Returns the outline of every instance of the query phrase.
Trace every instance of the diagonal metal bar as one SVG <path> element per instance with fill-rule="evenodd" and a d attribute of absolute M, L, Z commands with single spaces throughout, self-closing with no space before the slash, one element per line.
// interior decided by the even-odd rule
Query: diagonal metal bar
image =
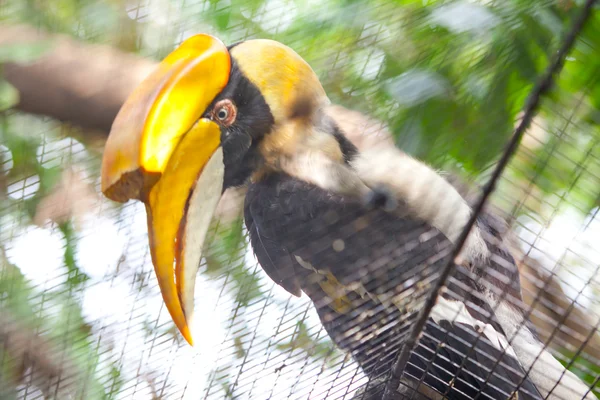
<path fill-rule="evenodd" d="M 565 37 L 562 44 L 543 74 L 538 80 L 528 97 L 523 109 L 523 118 L 516 128 L 490 178 L 486 184 L 469 220 L 460 235 L 452 252 L 448 262 L 442 270 L 436 283 L 417 319 L 409 337 L 403 346 L 392 367 L 382 400 L 391 400 L 400 383 L 400 380 L 411 353 L 415 347 L 439 295 L 454 267 L 456 258 L 460 253 L 471 230 L 475 224 L 489 197 L 494 190 L 499 179 L 518 146 L 537 111 L 541 98 L 551 89 L 555 75 L 559 73 L 564 63 L 565 58 L 570 51 L 577 37 L 591 14 L 597 0 L 586 0 L 580 14 L 573 23 L 572 27 Z"/>

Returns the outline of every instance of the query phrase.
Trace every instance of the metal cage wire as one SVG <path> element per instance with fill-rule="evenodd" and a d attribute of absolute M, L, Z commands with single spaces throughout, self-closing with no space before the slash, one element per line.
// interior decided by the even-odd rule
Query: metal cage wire
<path fill-rule="evenodd" d="M 392 245 L 382 251 L 382 261 L 412 266 L 394 279 L 379 285 L 380 289 L 398 288 L 396 294 L 407 311 L 395 322 L 402 335 L 375 347 L 390 352 L 391 371 L 369 379 L 350 354 L 337 348 L 326 332 L 310 299 L 292 297 L 269 279 L 252 254 L 247 231 L 238 215 L 244 192 L 231 192 L 222 204 L 222 219 L 217 221 L 196 288 L 200 334 L 197 347 L 189 348 L 177 333 L 162 302 L 149 255 L 144 208 L 134 202 L 119 207 L 100 196 L 98 170 L 102 152 L 78 139 L 83 132 L 47 118 L 13 112 L 3 117 L 6 129 L 39 141 L 29 153 L 43 169 L 12 181 L 11 170 L 20 162 L 8 146 L 0 145 L 0 177 L 5 176 L 7 201 L 0 208 L 0 294 L 0 335 L 3 379 L 14 373 L 16 390 L 0 394 L 21 399 L 50 398 L 88 398 L 143 399 L 150 398 L 357 399 L 369 392 L 386 399 L 399 398 L 398 386 L 403 387 L 401 398 L 416 399 L 423 395 L 401 381 L 412 346 L 418 346 L 439 290 L 461 289 L 461 280 L 448 276 L 468 230 L 454 246 L 428 246 L 428 231 L 414 231 L 404 245 L 423 250 L 403 253 Z M 490 196 L 518 236 L 513 248 L 521 273 L 526 317 L 532 319 L 546 349 L 581 376 L 597 377 L 588 383 L 593 388 L 598 382 L 600 312 L 598 308 L 598 253 L 589 242 L 594 230 L 599 233 L 598 207 L 583 205 L 588 197 L 598 198 L 599 135 L 585 140 L 577 136 L 576 116 L 587 104 L 585 91 L 574 96 L 561 90 L 562 75 L 554 74 L 573 44 L 594 1 L 588 0 L 559 50 L 534 89 L 503 158 L 476 178 L 485 184 L 482 197 L 470 193 L 474 206 L 473 225 Z M 308 53 L 325 86 L 333 86 L 348 108 L 358 109 L 395 81 L 382 77 L 384 54 L 368 46 L 386 39 L 389 46 L 404 46 L 401 38 L 390 38 L 390 26 L 403 25 L 404 17 L 393 2 L 385 1 L 367 6 L 373 18 L 363 22 L 364 4 L 349 5 L 342 15 L 321 1 L 302 15 L 328 24 L 356 15 L 357 37 L 330 50 L 306 42 L 290 16 L 303 7 L 301 3 L 273 0 L 241 10 L 246 22 L 226 24 L 224 41 L 231 43 L 263 34 L 280 35 L 301 55 Z M 127 17 L 148 29 L 140 47 L 142 54 L 161 56 L 179 41 L 205 27 L 191 17 L 210 11 L 216 15 L 234 6 L 206 1 L 165 2 L 156 0 L 127 3 Z M 586 214 L 562 252 L 549 255 L 546 235 L 566 205 Z M 385 333 L 388 315 L 379 310 L 360 309 L 374 315 L 348 318 L 343 336 Z M 567 174 L 570 185 L 560 193 L 543 196 L 535 186 L 550 174 Z M 336 88 L 336 79 L 350 70 L 370 80 Z M 94 41 L 102 24 L 80 23 L 81 36 Z M 388 101 L 388 109 L 371 110 L 381 119 L 392 118 L 402 105 Z M 316 250 L 334 241 L 326 230 L 314 234 Z M 519 174 L 525 164 L 535 172 L 524 187 Z M 542 96 L 553 81 L 558 100 L 546 102 Z M 536 107 L 555 117 L 551 120 L 533 118 Z M 443 66 L 450 54 L 429 61 L 433 69 Z M 353 229 L 356 220 L 338 221 L 340 229 Z M 600 77 L 598 70 L 585 85 L 592 88 Z M 543 204 L 544 216 L 530 206 L 536 201 Z M 416 25 L 429 23 L 425 16 L 409 20 Z M 347 122 L 361 130 L 367 125 L 349 118 Z M 87 7 L 88 18 L 94 19 L 99 8 Z M 410 134 L 399 138 L 399 144 L 411 145 Z M 17 6 L 1 6 L 9 16 Z M 510 14 L 510 9 L 497 4 L 498 12 Z M 552 299 L 568 299 L 568 303 L 548 303 Z M 381 127 L 373 122 L 368 127 L 375 131 Z M 539 151 L 541 142 L 552 144 Z"/>

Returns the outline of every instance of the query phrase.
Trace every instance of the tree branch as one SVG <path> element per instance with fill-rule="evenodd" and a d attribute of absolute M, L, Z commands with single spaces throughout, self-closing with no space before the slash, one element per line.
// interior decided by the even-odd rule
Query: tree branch
<path fill-rule="evenodd" d="M 26 64 L 7 63 L 3 66 L 4 78 L 19 90 L 20 100 L 17 108 L 26 112 L 50 116 L 58 120 L 75 124 L 85 128 L 96 129 L 108 132 L 119 109 L 128 95 L 155 67 L 155 62 L 102 45 L 94 45 L 81 43 L 64 35 L 49 34 L 26 25 L 0 25 L 0 46 L 51 42 L 52 47 L 41 58 L 32 63 Z"/>

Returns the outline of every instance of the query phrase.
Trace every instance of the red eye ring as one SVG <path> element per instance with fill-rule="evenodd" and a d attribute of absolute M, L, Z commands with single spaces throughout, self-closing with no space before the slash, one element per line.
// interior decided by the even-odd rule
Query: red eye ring
<path fill-rule="evenodd" d="M 216 103 L 213 109 L 212 115 L 215 120 L 221 124 L 225 126 L 230 126 L 235 122 L 237 114 L 237 109 L 233 103 L 230 99 L 223 99 Z"/>

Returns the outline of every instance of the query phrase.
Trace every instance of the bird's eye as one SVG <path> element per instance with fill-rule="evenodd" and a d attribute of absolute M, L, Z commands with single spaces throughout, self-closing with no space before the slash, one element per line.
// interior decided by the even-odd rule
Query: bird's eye
<path fill-rule="evenodd" d="M 235 122 L 236 116 L 237 111 L 235 106 L 230 99 L 225 99 L 218 102 L 215 106 L 213 110 L 213 115 L 216 120 L 220 123 L 225 126 L 229 126 Z"/>
<path fill-rule="evenodd" d="M 217 118 L 220 120 L 224 120 L 227 118 L 228 114 L 228 112 L 226 108 L 222 108 L 217 111 Z"/>

